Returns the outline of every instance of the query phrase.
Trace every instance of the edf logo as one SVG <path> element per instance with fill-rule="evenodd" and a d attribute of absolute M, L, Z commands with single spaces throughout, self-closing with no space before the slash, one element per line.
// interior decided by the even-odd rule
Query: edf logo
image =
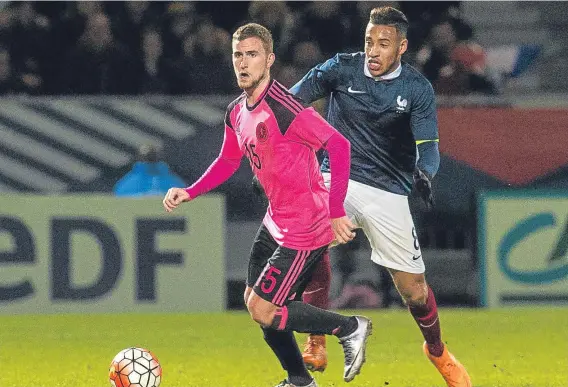
<path fill-rule="evenodd" d="M 204 197 L 191 206 L 191 212 L 184 209 L 174 215 L 164 213 L 160 198 L 116 198 L 109 195 L 24 196 L 0 196 L 0 313 L 30 313 L 157 312 L 220 311 L 225 307 L 224 242 L 224 199 L 220 196 Z"/>
<path fill-rule="evenodd" d="M 108 224 L 97 219 L 79 218 L 53 218 L 50 225 L 51 289 L 52 300 L 87 300 L 101 297 L 112 290 L 115 286 L 123 269 L 123 254 L 119 237 Z M 156 300 L 156 270 L 159 265 L 181 265 L 183 261 L 182 252 L 159 252 L 156 248 L 156 237 L 159 232 L 186 232 L 186 223 L 184 218 L 173 219 L 136 219 L 136 234 L 136 300 Z M 72 266 L 71 239 L 76 234 L 85 234 L 97 240 L 101 251 L 101 269 L 93 283 L 81 286 L 72 284 L 71 276 Z M 34 264 L 36 260 L 37 250 L 32 231 L 22 222 L 16 218 L 0 217 L 0 233 L 8 233 L 14 242 L 12 251 L 0 251 L 0 262 L 15 264 Z M 8 301 L 30 296 L 34 293 L 34 283 L 25 277 L 13 284 L 0 286 L 0 301 Z"/>

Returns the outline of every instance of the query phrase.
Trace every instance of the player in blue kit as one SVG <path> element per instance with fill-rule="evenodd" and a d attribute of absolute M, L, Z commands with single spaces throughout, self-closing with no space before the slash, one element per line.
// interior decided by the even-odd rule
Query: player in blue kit
<path fill-rule="evenodd" d="M 411 66 L 400 59 L 409 45 L 406 37 L 408 22 L 404 14 L 391 6 L 372 9 L 365 34 L 365 52 L 339 54 L 310 70 L 290 91 L 308 104 L 325 97 L 330 96 L 327 121 L 351 142 L 351 166 L 349 186 L 344 208 L 354 224 L 365 232 L 372 248 L 371 260 L 388 269 L 398 290 L 425 338 L 423 350 L 450 387 L 471 387 L 471 381 L 466 369 L 448 350 L 442 341 L 435 296 L 425 280 L 425 268 L 407 198 L 414 186 L 429 207 L 433 204 L 430 182 L 439 168 L 438 131 L 434 91 L 429 81 Z M 320 353 L 304 353 L 304 360 L 310 369 L 318 371 L 317 358 L 322 356 L 320 345 Z M 325 181 L 329 183 L 330 164 L 327 156 L 321 165 Z M 317 340 L 317 335 L 312 335 L 307 340 Z"/>

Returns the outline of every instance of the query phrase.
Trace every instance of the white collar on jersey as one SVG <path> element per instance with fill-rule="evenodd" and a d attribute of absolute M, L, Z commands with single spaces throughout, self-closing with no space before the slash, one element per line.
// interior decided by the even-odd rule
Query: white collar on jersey
<path fill-rule="evenodd" d="M 396 78 L 401 74 L 402 68 L 402 64 L 400 63 L 396 70 L 393 71 L 393 72 L 383 76 L 377 77 L 373 77 L 370 72 L 367 65 L 367 63 L 365 60 L 364 65 L 364 73 L 367 77 L 372 78 L 376 81 L 385 80 L 391 80 Z"/>

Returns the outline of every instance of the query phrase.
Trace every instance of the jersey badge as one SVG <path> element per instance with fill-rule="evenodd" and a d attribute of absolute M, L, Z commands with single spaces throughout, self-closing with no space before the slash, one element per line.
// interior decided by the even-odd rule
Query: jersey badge
<path fill-rule="evenodd" d="M 263 143 L 267 141 L 268 137 L 269 134 L 268 129 L 264 122 L 261 122 L 257 125 L 256 130 L 256 134 L 257 140 L 261 143 Z"/>
<path fill-rule="evenodd" d="M 403 98 L 399 95 L 397 98 L 396 103 L 397 101 L 397 108 L 396 106 L 397 111 L 402 112 L 404 112 L 407 106 L 408 101 L 406 100 L 408 99 L 401 99 Z"/>

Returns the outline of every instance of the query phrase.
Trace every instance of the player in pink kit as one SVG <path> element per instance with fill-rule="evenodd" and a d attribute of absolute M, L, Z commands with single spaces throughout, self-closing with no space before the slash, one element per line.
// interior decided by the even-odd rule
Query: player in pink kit
<path fill-rule="evenodd" d="M 310 279 L 314 268 L 332 242 L 347 243 L 354 237 L 353 225 L 346 215 L 343 204 L 347 190 L 350 165 L 350 146 L 348 141 L 332 127 L 312 108 L 307 107 L 289 93 L 287 89 L 270 77 L 270 68 L 275 60 L 271 33 L 261 25 L 250 23 L 238 28 L 233 37 L 233 65 L 239 86 L 245 92 L 228 106 L 225 118 L 225 136 L 220 154 L 200 179 L 188 188 L 171 188 L 163 200 L 164 208 L 170 212 L 182 203 L 192 200 L 222 184 L 238 169 L 243 154 L 247 155 L 252 169 L 267 195 L 269 203 L 266 215 L 253 243 L 249 264 L 245 301 L 252 318 L 262 326 L 265 339 L 289 375 L 279 386 L 284 387 L 306 386 L 315 387 L 316 383 L 306 369 L 293 332 L 328 334 L 338 337 L 345 353 L 344 381 L 351 381 L 360 371 L 365 359 L 366 340 L 371 331 L 371 321 L 361 316 L 345 316 L 300 302 L 302 293 Z M 329 193 L 325 186 L 315 152 L 322 148 L 327 150 L 333 169 Z"/>

